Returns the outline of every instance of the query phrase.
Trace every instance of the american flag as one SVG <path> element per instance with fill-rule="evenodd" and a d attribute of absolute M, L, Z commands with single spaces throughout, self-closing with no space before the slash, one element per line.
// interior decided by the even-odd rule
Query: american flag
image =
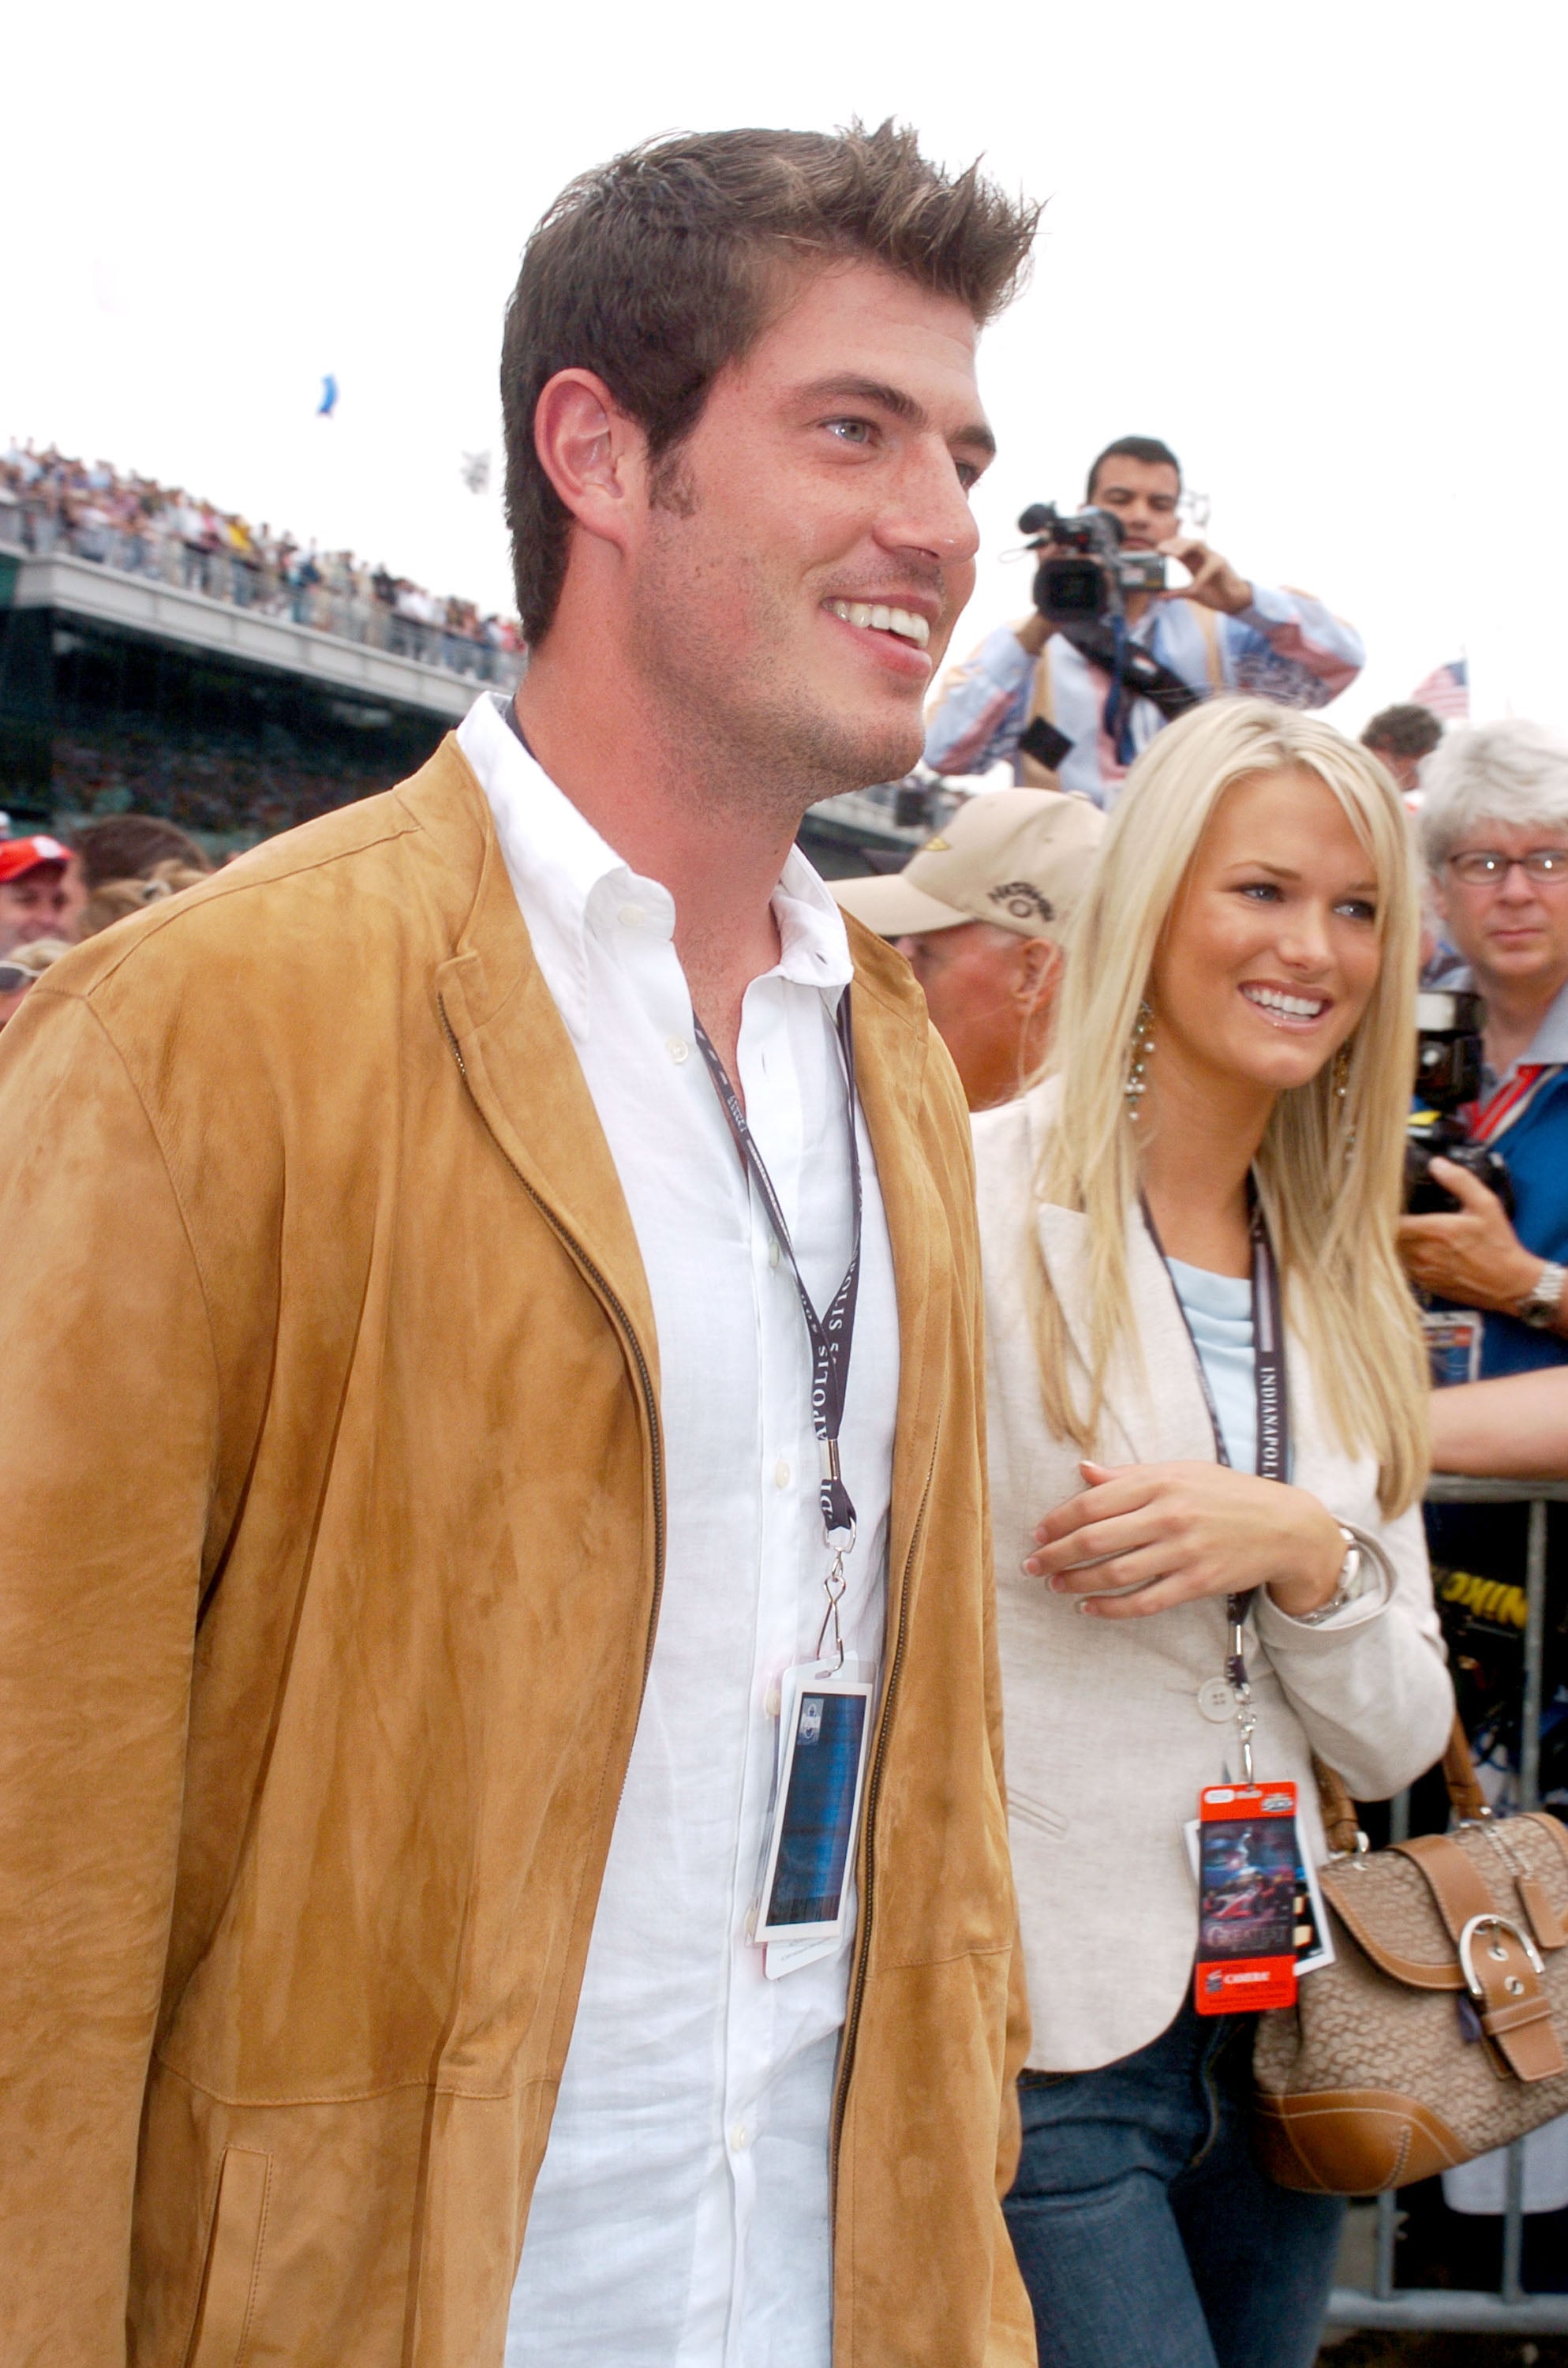
<path fill-rule="evenodd" d="M 1447 722 L 1468 722 L 1470 712 L 1470 701 L 1467 661 L 1462 658 L 1439 666 L 1411 693 L 1411 702 L 1425 707 Z"/>

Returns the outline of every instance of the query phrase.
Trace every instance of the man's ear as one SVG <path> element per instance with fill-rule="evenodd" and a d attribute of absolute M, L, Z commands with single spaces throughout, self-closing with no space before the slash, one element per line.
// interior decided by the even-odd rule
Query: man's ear
<path fill-rule="evenodd" d="M 1441 875 L 1434 872 L 1428 872 L 1426 883 L 1426 896 L 1431 911 L 1438 920 L 1446 924 L 1451 919 L 1447 897 L 1441 880 Z"/>
<path fill-rule="evenodd" d="M 629 522 L 646 484 L 646 442 L 642 431 L 619 408 L 604 381 L 593 372 L 574 367 L 555 373 L 541 390 L 535 409 L 534 436 L 538 459 L 564 506 L 587 531 L 623 548 Z"/>
<path fill-rule="evenodd" d="M 1050 996 L 1058 982 L 1062 958 L 1060 947 L 1045 939 L 1030 938 L 1020 940 L 1021 958 L 1015 974 L 1015 996 L 1022 1004 L 1031 1010 Z"/>

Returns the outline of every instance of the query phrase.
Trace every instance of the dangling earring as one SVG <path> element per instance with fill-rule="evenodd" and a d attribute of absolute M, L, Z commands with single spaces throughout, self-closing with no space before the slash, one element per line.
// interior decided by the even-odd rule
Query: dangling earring
<path fill-rule="evenodd" d="M 1341 1045 L 1335 1057 L 1332 1083 L 1335 1109 L 1338 1125 L 1344 1136 L 1343 1156 L 1347 1164 L 1353 1155 L 1356 1142 L 1355 1129 L 1348 1121 L 1348 1100 L 1350 1068 L 1350 1050 L 1347 1042 Z"/>
<path fill-rule="evenodd" d="M 1129 1072 L 1123 1088 L 1128 1118 L 1135 1122 L 1139 1117 L 1141 1099 L 1146 1091 L 1145 1066 L 1154 1049 L 1152 1007 L 1145 997 L 1140 1003 L 1131 1046 Z"/>

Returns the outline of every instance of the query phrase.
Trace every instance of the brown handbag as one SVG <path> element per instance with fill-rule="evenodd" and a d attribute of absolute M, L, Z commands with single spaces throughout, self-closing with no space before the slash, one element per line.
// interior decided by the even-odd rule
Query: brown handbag
<path fill-rule="evenodd" d="M 1463 1733 L 1457 1721 L 1442 1763 L 1457 1821 L 1454 1830 L 1369 1852 L 1343 1783 L 1330 1770 L 1316 1769 L 1332 1858 L 1319 1872 L 1335 1947 L 1335 1962 L 1302 1981 L 1296 2006 L 1262 2015 L 1255 2044 L 1255 2135 L 1263 2169 L 1283 2187 L 1318 2192 L 1367 2195 L 1425 2178 L 1514 2140 L 1568 2110 L 1568 1829 L 1545 1812 L 1494 1821 L 1479 1790 Z"/>

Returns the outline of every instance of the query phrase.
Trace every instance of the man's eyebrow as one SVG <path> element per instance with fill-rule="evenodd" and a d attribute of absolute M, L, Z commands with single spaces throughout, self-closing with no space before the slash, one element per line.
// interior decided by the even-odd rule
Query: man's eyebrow
<path fill-rule="evenodd" d="M 915 428 L 929 424 L 925 408 L 904 389 L 857 375 L 825 378 L 801 388 L 801 400 L 808 405 L 825 401 L 862 402 L 881 409 Z M 993 457 L 997 450 L 994 433 L 984 422 L 973 422 L 963 427 L 949 439 L 953 444 L 977 449 Z"/>

